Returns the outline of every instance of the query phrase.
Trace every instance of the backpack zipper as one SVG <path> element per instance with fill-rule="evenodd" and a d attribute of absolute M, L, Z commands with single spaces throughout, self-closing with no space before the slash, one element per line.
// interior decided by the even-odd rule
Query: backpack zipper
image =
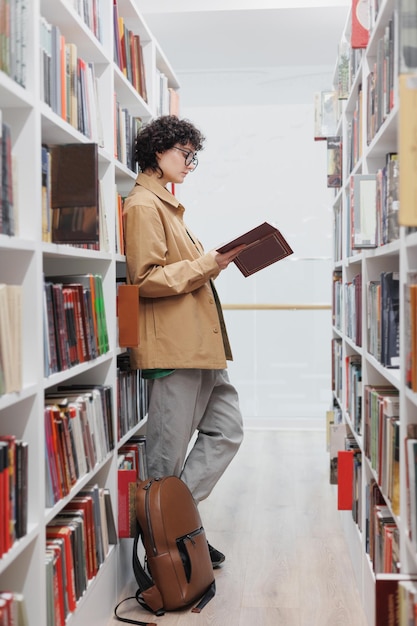
<path fill-rule="evenodd" d="M 157 550 L 154 538 L 153 530 L 151 522 L 150 511 L 150 488 L 153 482 L 159 479 L 153 479 L 144 487 L 145 491 L 145 511 L 148 530 L 151 546 L 152 551 L 154 555 L 157 555 Z"/>

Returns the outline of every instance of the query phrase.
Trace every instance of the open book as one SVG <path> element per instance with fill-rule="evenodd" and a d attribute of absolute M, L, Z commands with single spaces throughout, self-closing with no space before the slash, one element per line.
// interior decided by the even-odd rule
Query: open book
<path fill-rule="evenodd" d="M 233 261 L 245 277 L 246 277 L 290 255 L 294 252 L 282 234 L 275 226 L 268 222 L 265 222 L 217 248 L 217 252 L 224 253 L 242 244 L 246 244 L 246 249 L 245 247 Z"/>

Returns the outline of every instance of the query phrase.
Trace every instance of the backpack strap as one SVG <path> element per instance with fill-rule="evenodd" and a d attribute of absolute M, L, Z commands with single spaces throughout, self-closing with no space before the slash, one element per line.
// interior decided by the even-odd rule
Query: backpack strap
<path fill-rule="evenodd" d="M 137 552 L 138 544 L 141 533 L 140 525 L 137 523 L 136 528 L 136 532 L 133 545 L 132 560 L 133 571 L 139 588 L 137 591 L 135 596 L 131 596 L 118 603 L 114 610 L 114 614 L 117 619 L 122 622 L 136 625 L 137 626 L 157 626 L 155 623 L 140 621 L 122 617 L 117 614 L 117 612 L 121 604 L 129 600 L 135 599 L 138 603 L 146 609 L 152 612 L 152 610 L 141 598 L 142 593 L 155 586 L 153 580 L 146 572 L 140 562 Z"/>
<path fill-rule="evenodd" d="M 214 579 L 210 586 L 205 593 L 198 604 L 193 608 L 191 612 L 196 613 L 200 613 L 201 611 L 215 595 L 216 591 L 216 586 L 215 581 Z"/>
<path fill-rule="evenodd" d="M 156 626 L 158 625 L 152 622 L 148 622 L 140 621 L 122 617 L 118 615 L 117 611 L 122 603 L 126 602 L 128 600 L 134 599 L 138 600 L 136 596 L 133 596 L 126 598 L 117 604 L 117 605 L 114 610 L 114 614 L 117 619 L 118 620 L 125 623 L 133 624 L 137 626 Z"/>

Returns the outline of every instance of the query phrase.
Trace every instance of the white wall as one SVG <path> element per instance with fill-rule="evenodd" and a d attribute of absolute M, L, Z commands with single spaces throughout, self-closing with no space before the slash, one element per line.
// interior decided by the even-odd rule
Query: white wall
<path fill-rule="evenodd" d="M 264 220 L 274 221 L 287 237 L 296 254 L 248 278 L 244 278 L 233 264 L 216 281 L 222 304 L 331 303 L 331 262 L 332 218 L 325 174 L 326 160 L 325 143 L 313 141 L 313 92 L 331 86 L 333 68 L 309 68 L 306 72 L 293 69 L 290 77 L 283 69 L 275 84 L 270 82 L 264 94 L 258 93 L 258 99 L 235 98 L 231 104 L 230 93 L 244 94 L 244 85 L 250 86 L 252 77 L 241 72 L 229 78 L 225 103 L 200 106 L 196 103 L 207 85 L 207 75 L 179 74 L 183 106 L 180 115 L 191 119 L 207 137 L 206 146 L 199 156 L 199 165 L 177 192 L 186 208 L 185 221 L 208 249 Z M 231 379 L 238 388 L 246 426 L 277 426 L 324 427 L 325 412 L 331 403 L 330 357 L 331 311 L 226 310 L 225 314 L 234 356 L 229 368 Z M 223 75 L 216 78 L 220 95 Z M 216 76 L 211 73 L 209 80 L 215 84 Z"/>

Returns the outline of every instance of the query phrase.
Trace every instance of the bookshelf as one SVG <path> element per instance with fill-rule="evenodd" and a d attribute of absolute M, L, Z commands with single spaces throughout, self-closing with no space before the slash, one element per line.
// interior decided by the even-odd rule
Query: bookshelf
<path fill-rule="evenodd" d="M 398 193 L 398 180 L 394 180 L 400 171 L 401 189 L 414 189 L 415 167 L 412 176 L 401 167 L 407 160 L 406 149 L 400 151 L 400 133 L 413 134 L 409 116 L 401 116 L 405 101 L 400 95 L 401 76 L 406 74 L 415 80 L 416 68 L 405 67 L 401 57 L 402 23 L 415 29 L 406 34 L 415 45 L 417 20 L 400 20 L 407 3 L 384 0 L 370 3 L 369 34 L 364 48 L 351 51 L 345 44 L 351 41 L 352 13 L 348 15 L 340 51 L 347 50 L 344 64 L 340 52 L 336 66 L 334 88 L 344 97 L 340 101 L 340 115 L 335 133 L 343 140 L 342 185 L 331 192 L 334 217 L 333 316 L 332 356 L 333 360 L 333 423 L 330 427 L 330 443 L 342 429 L 343 439 L 340 449 L 351 451 L 351 473 L 348 486 L 354 502 L 340 513 L 369 626 L 385 623 L 377 615 L 377 589 L 381 588 L 381 574 L 394 578 L 395 573 L 405 577 L 417 573 L 417 553 L 412 535 L 412 490 L 409 486 L 410 462 L 406 442 L 417 420 L 417 395 L 409 386 L 409 359 L 413 353 L 411 346 L 411 318 L 408 290 L 409 273 L 417 269 L 417 238 L 409 215 L 412 205 L 407 205 L 405 192 Z M 365 187 L 357 194 L 354 188 L 370 181 L 374 186 L 371 194 Z M 396 293 L 385 287 L 387 276 L 395 279 Z M 383 319 L 390 310 L 392 314 L 392 324 Z M 386 563 L 381 563 L 381 554 L 388 555 Z M 380 538 L 374 534 L 377 528 L 382 529 Z M 389 306 L 395 301 L 395 311 Z M 385 300 L 387 293 L 393 297 Z"/>
<path fill-rule="evenodd" d="M 124 257 L 117 242 L 116 190 L 122 197 L 130 191 L 136 175 L 128 165 L 129 137 L 125 142 L 126 120 L 139 117 L 144 123 L 153 117 L 169 100 L 167 93 L 161 95 L 161 72 L 163 89 L 177 91 L 179 86 L 173 71 L 133 0 L 117 0 L 118 14 L 126 29 L 140 38 L 146 94 L 140 93 L 128 71 L 118 63 L 115 55 L 114 4 L 104 0 L 78 1 L 19 0 L 13 4 L 11 32 L 18 34 L 1 50 L 0 107 L 2 121 L 10 130 L 13 171 L 13 204 L 14 234 L 10 235 L 0 228 L 0 284 L 20 286 L 21 314 L 14 320 L 21 333 L 19 354 L 21 382 L 18 389 L 0 394 L 0 435 L 12 434 L 29 443 L 27 499 L 28 523 L 25 535 L 13 543 L 0 558 L 0 590 L 10 590 L 23 595 L 30 623 L 47 624 L 45 553 L 46 526 L 78 494 L 92 483 L 109 490 L 117 523 L 117 457 L 119 448 L 133 435 L 141 432 L 145 420 L 138 421 L 118 438 L 116 378 L 118 356 L 124 353 L 118 345 L 116 306 L 116 278 L 124 275 Z M 106 385 L 112 388 L 112 420 L 116 444 L 95 466 L 78 480 L 66 496 L 49 508 L 45 508 L 45 442 L 44 417 L 45 395 L 54 392 L 59 385 Z M 42 168 L 41 145 L 98 143 L 98 173 L 101 191 L 100 215 L 105 215 L 106 235 L 96 250 L 52 243 L 43 234 Z M 95 358 L 45 377 L 44 362 L 43 276 L 88 274 L 101 275 L 109 344 L 108 349 Z M 121 542 L 111 546 L 105 560 L 66 620 L 70 625 L 106 623 L 126 582 L 121 572 L 128 576 L 130 561 L 123 561 L 125 553 L 131 555 Z M 59 61 L 63 43 L 71 44 L 88 69 L 86 76 L 93 74 L 92 91 L 87 91 L 89 106 L 82 108 L 83 98 L 78 98 L 78 114 L 75 119 L 69 116 L 73 94 L 69 83 L 59 77 L 58 62 L 44 34 L 53 27 L 60 36 Z M 116 120 L 116 104 L 124 114 Z M 68 91 L 61 91 L 64 82 Z M 116 131 L 121 119 L 122 128 Z"/>

